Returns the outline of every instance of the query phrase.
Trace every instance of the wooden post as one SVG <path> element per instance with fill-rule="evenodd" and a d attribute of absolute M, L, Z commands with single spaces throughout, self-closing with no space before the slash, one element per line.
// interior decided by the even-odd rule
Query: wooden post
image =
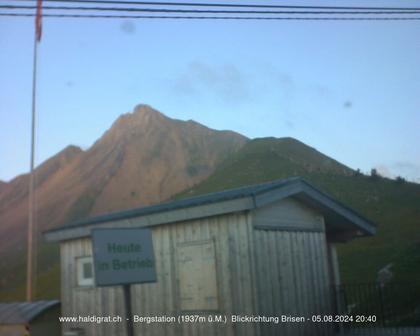
<path fill-rule="evenodd" d="M 129 284 L 125 284 L 124 286 L 123 284 L 124 297 L 124 301 L 126 316 L 126 318 L 127 336 L 134 336 L 133 318 L 132 313 L 132 307 L 131 300 L 130 285 Z"/>

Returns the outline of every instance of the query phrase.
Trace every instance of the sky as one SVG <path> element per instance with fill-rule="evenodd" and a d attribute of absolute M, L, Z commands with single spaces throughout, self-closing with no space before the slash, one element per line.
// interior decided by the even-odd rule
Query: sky
<path fill-rule="evenodd" d="M 368 173 L 373 167 L 387 177 L 402 176 L 420 184 L 420 21 L 329 22 L 277 21 L 179 21 L 114 19 L 110 20 L 44 18 L 42 39 L 38 47 L 36 164 L 40 163 L 72 143 L 86 150 L 109 128 L 119 115 L 132 111 L 138 103 L 148 104 L 170 117 L 185 120 L 192 119 L 214 129 L 230 129 L 250 137 L 294 137 L 352 168 Z M 7 181 L 29 170 L 34 18 L 0 18 L 0 180 Z M 392 1 L 342 1 L 339 5 L 388 6 L 420 6 L 420 0 Z M 296 0 L 286 3 L 303 5 L 310 3 Z M 336 2 L 316 1 L 321 5 L 330 5 Z M 260 2 L 240 0 L 240 4 Z M 279 1 L 263 1 L 268 4 Z"/>

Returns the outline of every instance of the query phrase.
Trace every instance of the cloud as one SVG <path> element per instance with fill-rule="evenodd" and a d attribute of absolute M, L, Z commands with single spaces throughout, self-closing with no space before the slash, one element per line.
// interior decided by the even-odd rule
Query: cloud
<path fill-rule="evenodd" d="M 241 66 L 233 62 L 218 64 L 213 64 L 201 61 L 189 62 L 186 67 L 169 82 L 168 90 L 171 95 L 175 94 L 177 98 L 220 103 L 235 107 L 246 104 L 248 108 L 252 105 L 256 107 L 269 105 L 273 107 L 265 111 L 259 111 L 262 118 L 265 112 L 265 117 L 281 118 L 283 125 L 289 129 L 294 129 L 303 122 L 313 121 L 314 117 L 313 111 L 302 109 L 301 102 L 307 100 L 315 102 L 321 101 L 325 104 L 330 100 L 332 93 L 329 88 L 319 83 L 297 83 L 292 74 L 284 71 L 273 64 L 263 62 Z"/>
<path fill-rule="evenodd" d="M 293 78 L 288 74 L 281 71 L 277 68 L 269 63 L 253 64 L 251 66 L 243 68 L 234 63 L 230 62 L 219 64 L 211 64 L 200 61 L 196 61 L 188 64 L 185 69 L 172 80 L 169 87 L 171 94 L 175 94 L 179 97 L 185 97 L 189 99 L 197 99 L 218 101 L 228 105 L 253 104 L 265 103 L 271 101 L 280 108 L 282 114 L 288 114 L 291 109 L 290 107 L 296 88 Z M 291 127 L 294 120 L 289 120 L 288 126 Z M 287 115 L 288 119 L 293 119 L 292 116 Z"/>
<path fill-rule="evenodd" d="M 219 66 L 211 65 L 200 62 L 191 62 L 188 66 L 185 72 L 175 79 L 173 86 L 174 91 L 178 94 L 192 96 L 200 94 L 209 94 L 222 100 L 229 103 L 236 102 L 243 102 L 252 100 L 253 93 L 249 83 L 249 79 L 245 74 L 241 72 L 237 66 L 231 63 L 227 63 Z"/>

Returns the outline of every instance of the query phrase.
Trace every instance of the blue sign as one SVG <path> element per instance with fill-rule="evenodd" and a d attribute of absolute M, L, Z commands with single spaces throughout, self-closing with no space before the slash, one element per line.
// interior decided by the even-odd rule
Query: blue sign
<path fill-rule="evenodd" d="M 155 260 L 154 256 L 152 238 L 152 233 L 150 229 L 128 229 L 92 229 L 93 256 L 95 273 L 95 282 L 97 286 L 109 286 L 141 283 L 156 282 Z"/>

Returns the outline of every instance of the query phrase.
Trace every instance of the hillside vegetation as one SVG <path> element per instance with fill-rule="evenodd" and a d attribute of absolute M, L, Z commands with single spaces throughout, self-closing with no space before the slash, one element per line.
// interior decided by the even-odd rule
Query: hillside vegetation
<path fill-rule="evenodd" d="M 296 140 L 289 138 L 278 139 L 272 138 L 264 138 L 250 141 L 240 150 L 221 165 L 208 179 L 178 195 L 174 198 L 184 198 L 215 191 L 295 176 L 301 176 L 317 187 L 329 193 L 358 212 L 370 219 L 378 225 L 377 236 L 359 239 L 339 246 L 339 257 L 342 281 L 346 283 L 359 283 L 376 281 L 379 270 L 391 264 L 390 270 L 394 275 L 393 281 L 410 282 L 420 281 L 420 204 L 420 185 L 383 178 L 379 176 L 372 177 L 361 174 L 349 168 Z"/>

